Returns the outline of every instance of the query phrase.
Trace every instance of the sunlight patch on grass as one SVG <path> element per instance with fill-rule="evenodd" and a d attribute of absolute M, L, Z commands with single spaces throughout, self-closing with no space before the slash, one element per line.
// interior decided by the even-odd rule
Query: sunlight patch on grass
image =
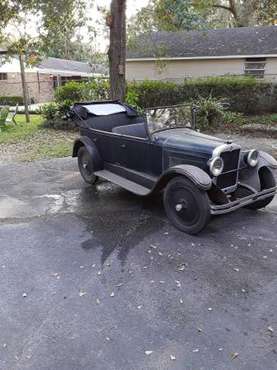
<path fill-rule="evenodd" d="M 16 125 L 12 124 L 6 125 L 0 133 L 0 144 L 3 143 L 7 144 L 14 143 L 19 142 L 17 141 L 23 140 L 30 136 L 34 135 L 37 131 L 41 129 L 41 124 L 43 120 L 42 116 L 38 115 L 30 115 L 30 123 L 26 123 L 25 115 L 21 114 L 15 117 L 17 123 Z"/>

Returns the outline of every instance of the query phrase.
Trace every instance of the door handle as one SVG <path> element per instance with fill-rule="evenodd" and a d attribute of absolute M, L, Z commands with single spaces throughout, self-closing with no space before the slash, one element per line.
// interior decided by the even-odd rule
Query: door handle
<path fill-rule="evenodd" d="M 126 148 L 126 144 L 121 144 L 120 147 L 125 149 Z"/>
<path fill-rule="evenodd" d="M 96 137 L 92 139 L 94 141 L 92 142 L 97 142 L 97 138 Z"/>

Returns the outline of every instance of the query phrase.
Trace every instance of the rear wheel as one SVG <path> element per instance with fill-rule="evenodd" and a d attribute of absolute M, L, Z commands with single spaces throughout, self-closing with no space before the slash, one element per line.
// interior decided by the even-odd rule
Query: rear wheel
<path fill-rule="evenodd" d="M 91 156 L 87 149 L 83 146 L 78 150 L 78 165 L 80 173 L 84 180 L 86 182 L 92 185 L 96 183 L 98 179 L 98 177 L 94 175 L 93 166 L 93 161 Z"/>
<path fill-rule="evenodd" d="M 204 228 L 210 219 L 210 213 L 209 200 L 206 192 L 199 189 L 189 180 L 182 176 L 178 176 L 169 181 L 164 192 L 164 205 L 167 216 L 174 226 L 180 230 L 189 234 L 196 234 Z"/>

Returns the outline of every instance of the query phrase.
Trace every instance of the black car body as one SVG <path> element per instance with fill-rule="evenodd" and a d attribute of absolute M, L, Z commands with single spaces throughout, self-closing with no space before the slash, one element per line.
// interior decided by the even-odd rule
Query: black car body
<path fill-rule="evenodd" d="M 92 184 L 100 177 L 115 183 L 141 196 L 147 196 L 164 189 L 164 204 L 167 215 L 176 227 L 188 233 L 198 233 L 207 223 L 210 216 L 227 213 L 244 206 L 256 209 L 266 206 L 274 197 L 276 190 L 276 184 L 273 173 L 277 168 L 277 161 L 265 152 L 253 150 L 243 150 L 237 144 L 198 132 L 194 129 L 195 117 L 194 111 L 191 120 L 177 119 L 183 108 L 173 107 L 174 115 L 169 107 L 160 108 L 163 114 L 157 114 L 158 110 L 149 111 L 148 118 L 139 114 L 132 108 L 118 101 L 76 103 L 72 110 L 75 119 L 80 127 L 80 137 L 74 142 L 73 157 L 78 157 L 79 168 L 84 180 Z"/>

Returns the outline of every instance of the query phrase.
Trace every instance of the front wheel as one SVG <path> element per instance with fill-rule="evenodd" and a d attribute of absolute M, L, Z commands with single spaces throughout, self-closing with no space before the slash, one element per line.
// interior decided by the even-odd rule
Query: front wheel
<path fill-rule="evenodd" d="M 206 226 L 210 218 L 210 213 L 209 200 L 206 192 L 197 188 L 191 181 L 182 176 L 178 176 L 169 181 L 164 192 L 164 205 L 166 213 L 169 219 L 176 228 L 188 234 L 197 234 Z"/>
<path fill-rule="evenodd" d="M 92 185 L 96 183 L 98 179 L 98 177 L 94 175 L 93 166 L 93 161 L 90 154 L 87 149 L 83 146 L 78 151 L 78 165 L 80 173 L 84 180 L 86 182 Z"/>

